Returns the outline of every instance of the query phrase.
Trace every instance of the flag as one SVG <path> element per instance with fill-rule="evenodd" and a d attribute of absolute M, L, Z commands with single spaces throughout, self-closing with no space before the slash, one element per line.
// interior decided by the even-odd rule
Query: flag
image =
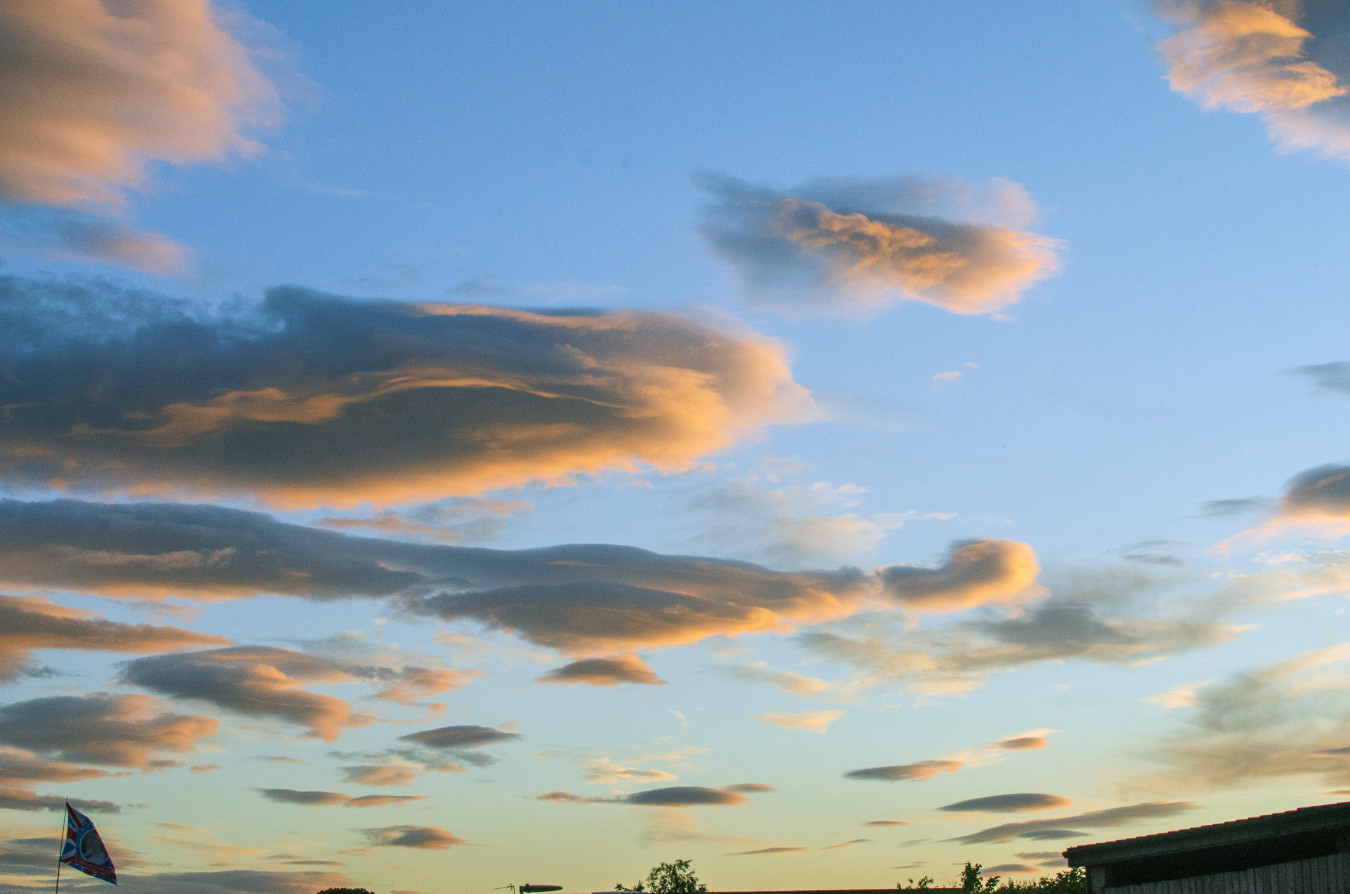
<path fill-rule="evenodd" d="M 117 884 L 114 865 L 100 836 L 89 818 L 73 808 L 67 803 L 67 828 L 60 861 L 90 876 Z"/>

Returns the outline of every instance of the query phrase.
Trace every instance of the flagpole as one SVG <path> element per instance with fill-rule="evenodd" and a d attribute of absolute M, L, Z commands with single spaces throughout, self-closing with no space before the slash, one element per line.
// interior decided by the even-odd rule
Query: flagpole
<path fill-rule="evenodd" d="M 59 887 L 60 873 L 62 862 L 61 857 L 64 852 L 64 847 L 69 825 L 69 803 L 67 798 L 65 802 L 66 809 L 62 813 L 62 831 L 60 837 L 61 846 L 58 855 L 58 864 L 54 894 L 59 894 Z"/>

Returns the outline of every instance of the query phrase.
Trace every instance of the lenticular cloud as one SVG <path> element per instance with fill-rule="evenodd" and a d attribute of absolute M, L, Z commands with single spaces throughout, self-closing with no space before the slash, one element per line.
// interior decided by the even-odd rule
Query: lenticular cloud
<path fill-rule="evenodd" d="M 271 288 L 262 304 L 230 314 L 207 312 L 159 297 L 94 283 L 55 282 L 0 278 L 0 349 L 8 363 L 0 389 L 7 422 L 0 436 L 0 474 L 13 484 L 173 496 L 252 496 L 274 505 L 301 506 L 420 501 L 615 469 L 676 471 L 768 423 L 802 418 L 811 403 L 806 391 L 793 381 L 781 345 L 753 333 L 720 330 L 678 315 L 643 311 L 529 311 L 485 306 L 362 301 L 291 287 Z"/>

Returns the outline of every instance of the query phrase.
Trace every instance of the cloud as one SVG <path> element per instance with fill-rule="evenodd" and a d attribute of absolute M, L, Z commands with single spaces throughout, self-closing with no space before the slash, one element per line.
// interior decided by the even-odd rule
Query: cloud
<path fill-rule="evenodd" d="M 30 791 L 16 789 L 0 788 L 0 810 L 43 811 L 63 811 L 67 802 L 66 797 L 56 796 L 40 796 Z M 80 801 L 71 799 L 69 803 L 81 810 L 96 811 L 100 813 L 121 813 L 120 805 L 104 801 Z"/>
<path fill-rule="evenodd" d="M 352 676 L 325 660 L 293 650 L 259 646 L 238 646 L 219 649 L 150 657 L 127 662 L 120 679 L 171 697 L 203 701 L 244 716 L 274 718 L 305 727 L 308 735 L 332 742 L 344 727 L 369 725 L 369 718 L 353 714 L 350 704 L 340 699 L 299 688 L 306 682 L 345 682 Z"/>
<path fill-rule="evenodd" d="M 549 671 L 540 681 L 546 683 L 581 683 L 600 686 L 610 686 L 627 683 L 651 685 L 664 685 L 664 681 L 660 679 L 650 667 L 634 654 L 605 658 L 583 659 Z"/>
<path fill-rule="evenodd" d="M 1021 863 L 1002 863 L 982 869 L 986 877 L 999 874 L 1014 873 L 1035 873 L 1039 871 L 1036 867 Z"/>
<path fill-rule="evenodd" d="M 1350 109 L 1346 84 L 1350 61 L 1343 49 L 1350 26 L 1350 16 L 1341 4 L 1280 2 L 1276 4 L 1248 0 L 1155 0 L 1155 8 L 1178 29 L 1156 45 L 1169 69 L 1171 88 L 1190 96 L 1207 108 L 1223 108 L 1260 116 L 1281 150 L 1314 149 L 1325 155 L 1350 161 Z"/>
<path fill-rule="evenodd" d="M 1053 809 L 1066 806 L 1070 803 L 1069 799 L 1056 795 L 1037 793 L 1017 793 L 982 797 L 960 801 L 938 808 L 943 811 L 956 812 L 1015 812 Z"/>
<path fill-rule="evenodd" d="M 107 220 L 84 212 L 27 207 L 19 209 L 11 208 L 0 220 L 0 246 L 12 253 L 17 252 L 32 254 L 58 261 L 91 261 L 114 264 L 161 275 L 176 275 L 186 271 L 191 256 L 186 249 L 162 234 L 137 231 L 120 222 Z"/>
<path fill-rule="evenodd" d="M 0 681 L 15 679 L 23 669 L 31 651 L 43 649 L 106 651 L 129 653 L 165 652 L 189 646 L 227 643 L 227 638 L 192 632 L 181 628 L 117 623 L 99 617 L 91 612 L 67 608 L 39 598 L 0 595 Z"/>
<path fill-rule="evenodd" d="M 151 696 L 97 693 L 83 696 L 52 696 L 0 706 L 0 743 L 63 761 L 92 763 L 96 765 L 141 768 L 165 765 L 165 755 L 193 753 L 199 740 L 215 733 L 217 721 L 200 715 L 181 715 L 159 709 L 158 703 Z"/>
<path fill-rule="evenodd" d="M 365 795 L 349 799 L 342 804 L 343 807 L 352 808 L 364 808 L 403 804 L 418 801 L 427 800 L 426 796 L 396 796 L 374 795 Z"/>
<path fill-rule="evenodd" d="M 350 795 L 332 792 L 310 790 L 306 791 L 287 789 L 270 789 L 256 789 L 266 799 L 280 803 L 307 806 L 330 806 L 343 803 L 351 799 Z"/>
<path fill-rule="evenodd" d="M 37 782 L 50 782 L 69 783 L 113 775 L 106 771 L 64 762 L 40 759 L 30 751 L 0 746 L 0 785 L 25 785 Z"/>
<path fill-rule="evenodd" d="M 232 153 L 252 154 L 260 148 L 239 132 L 275 99 L 275 93 L 253 66 L 249 51 L 224 31 L 207 3 L 142 3 L 110 9 L 97 0 L 18 0 L 4 5 L 0 25 L 23 51 L 0 56 L 0 78 L 9 86 L 0 102 L 0 116 L 8 123 L 0 142 L 0 195 L 10 200 L 55 205 L 119 202 L 125 190 L 142 185 L 150 161 L 185 163 L 218 160 Z"/>
<path fill-rule="evenodd" d="M 900 178 L 873 181 L 819 180 L 782 192 L 729 178 L 708 176 L 701 183 L 713 196 L 701 231 L 712 248 L 734 270 L 750 298 L 761 305 L 783 309 L 847 312 L 875 309 L 896 301 L 922 301 L 959 314 L 990 314 L 1018 301 L 1033 283 L 1057 272 L 1059 242 L 1022 229 L 1034 216 L 1034 207 L 1020 185 L 996 179 L 982 185 L 949 178 Z"/>
<path fill-rule="evenodd" d="M 747 802 L 743 791 L 760 792 L 772 787 L 753 785 L 733 786 L 718 789 L 698 786 L 675 786 L 653 789 L 612 797 L 581 796 L 566 792 L 556 791 L 537 796 L 536 800 L 584 804 L 623 804 L 661 808 L 703 806 L 734 806 Z"/>
<path fill-rule="evenodd" d="M 841 717 L 845 712 L 841 710 L 827 710 L 822 711 L 790 713 L 778 712 L 772 712 L 756 715 L 757 719 L 774 726 L 786 729 L 804 730 L 821 734 L 826 733 L 830 724 Z"/>
<path fill-rule="evenodd" d="M 401 740 L 411 741 L 423 746 L 444 750 L 458 751 L 511 741 L 520 738 L 519 734 L 481 726 L 469 725 L 456 725 L 427 730 L 401 736 Z"/>
<path fill-rule="evenodd" d="M 1014 604 L 1044 595 L 1044 591 L 1034 586 L 1040 568 L 1034 551 L 1025 544 L 1013 541 L 985 539 L 954 543 L 942 567 L 894 566 L 883 569 L 880 574 L 885 593 L 908 609 L 928 613 L 939 613 L 959 611 L 986 604 Z"/>
<path fill-rule="evenodd" d="M 1075 829 L 1112 827 L 1138 822 L 1168 817 L 1190 810 L 1198 809 L 1198 805 L 1188 801 L 1151 802 L 1095 811 L 1067 817 L 1002 824 L 952 839 L 968 845 L 1011 841 L 1015 838 L 1034 840 L 1049 840 L 1081 834 Z"/>
<path fill-rule="evenodd" d="M 798 846 L 778 846 L 737 852 L 726 853 L 721 856 L 728 857 L 751 856 L 759 856 L 768 855 L 772 856 L 803 852 L 810 849 Z"/>
<path fill-rule="evenodd" d="M 577 658 L 605 657 L 696 642 L 709 637 L 778 632 L 848 617 L 868 608 L 885 607 L 885 597 L 921 613 L 1023 598 L 1036 590 L 1029 582 L 1037 567 L 1031 548 L 1009 541 L 972 541 L 957 545 L 941 569 L 895 566 L 871 572 L 853 568 L 783 572 L 748 563 L 697 556 L 665 555 L 620 545 L 580 544 L 507 551 L 360 537 L 280 522 L 268 515 L 216 506 L 158 503 L 29 502 L 0 499 L 0 584 L 93 591 L 113 595 L 222 599 L 269 593 L 321 600 L 356 597 L 387 598 L 408 615 L 454 621 L 474 621 Z M 404 698 L 410 690 L 393 687 Z"/>
<path fill-rule="evenodd" d="M 1302 779 L 1328 787 L 1350 786 L 1350 761 L 1343 752 L 1350 737 L 1350 676 L 1344 671 L 1350 659 L 1350 645 L 1342 644 L 1306 652 L 1233 675 L 1198 690 L 1185 716 L 1185 726 L 1144 749 L 1160 768 L 1157 786 L 1175 786 L 1182 780 L 1190 787 L 1227 790 Z"/>
<path fill-rule="evenodd" d="M 850 771 L 844 774 L 846 778 L 889 781 L 912 780 L 924 780 L 940 774 L 955 772 L 964 766 L 963 762 L 954 760 L 926 760 L 908 764 L 875 767 Z"/>
<path fill-rule="evenodd" d="M 696 786 L 673 786 L 629 794 L 624 799 L 624 803 L 646 806 L 679 806 L 736 805 L 746 802 L 745 796 L 729 788 L 713 789 Z"/>
<path fill-rule="evenodd" d="M 377 765 L 358 765 L 341 767 L 345 778 L 349 781 L 365 785 L 380 786 L 407 786 L 418 777 L 419 769 L 412 767 Z"/>
<path fill-rule="evenodd" d="M 128 293 L 106 283 L 0 277 L 0 348 L 10 356 L 0 395 L 8 413 L 0 442 L 0 472 L 13 484 L 52 485 L 101 493 L 250 497 L 287 507 L 416 502 L 535 482 L 556 484 L 609 469 L 678 471 L 770 423 L 805 419 L 811 399 L 792 379 L 782 345 L 756 334 L 714 328 L 691 318 L 648 311 L 529 311 L 485 306 L 362 301 L 289 286 L 270 289 L 261 305 L 218 313 L 147 293 Z"/>
<path fill-rule="evenodd" d="M 432 826 L 397 825 L 362 830 L 371 845 L 420 849 L 446 849 L 466 843 L 445 830 Z"/>
<path fill-rule="evenodd" d="M 0 8 L 0 27 L 16 50 L 0 54 L 0 78 L 8 87 L 0 101 L 0 118 L 7 123 L 0 140 L 0 201 L 27 204 L 16 211 L 32 247 L 49 256 L 91 258 L 160 273 L 178 272 L 184 260 L 183 250 L 161 235 L 136 233 L 123 224 L 80 214 L 43 212 L 34 205 L 67 209 L 124 204 L 127 192 L 144 186 L 154 163 L 198 163 L 258 153 L 262 146 L 242 135 L 246 126 L 271 123 L 279 109 L 274 89 L 257 71 L 249 49 L 221 28 L 223 17 L 206 3 L 149 2 L 110 7 L 96 0 L 17 0 Z M 228 14 L 235 26 L 245 22 L 240 12 Z"/>
<path fill-rule="evenodd" d="M 848 685 L 835 683 L 789 671 L 777 671 L 772 669 L 764 662 L 756 662 L 745 665 L 736 665 L 724 669 L 725 673 L 742 680 L 767 683 L 782 691 L 804 698 L 831 697 L 844 697 Z"/>
<path fill-rule="evenodd" d="M 446 691 L 459 689 L 468 682 L 481 676 L 483 671 L 459 671 L 447 669 L 409 666 L 395 672 L 396 680 L 392 685 L 376 693 L 376 697 L 402 704 L 411 704 L 422 698 L 433 696 Z"/>
<path fill-rule="evenodd" d="M 1038 750 L 1044 748 L 1048 743 L 1048 739 L 1042 735 L 1024 735 L 990 743 L 989 747 L 1001 750 Z"/>
<path fill-rule="evenodd" d="M 864 822 L 863 825 L 871 827 L 887 827 L 906 826 L 910 824 L 906 821 L 890 820 L 877 820 Z"/>
<path fill-rule="evenodd" d="M 820 657 L 849 664 L 866 674 L 866 681 L 904 680 L 913 691 L 928 695 L 957 695 L 983 685 L 989 675 L 1052 661 L 1084 660 L 1100 664 L 1133 664 L 1147 662 L 1233 640 L 1243 628 L 1221 619 L 1230 596 L 1223 591 L 1203 598 L 1195 592 L 1206 581 L 1193 575 L 1131 566 L 1060 571 L 1050 583 L 1050 597 L 1001 617 L 977 616 L 957 620 L 934 628 L 919 628 L 887 633 L 887 624 L 876 618 L 858 632 L 804 631 L 796 639 Z"/>

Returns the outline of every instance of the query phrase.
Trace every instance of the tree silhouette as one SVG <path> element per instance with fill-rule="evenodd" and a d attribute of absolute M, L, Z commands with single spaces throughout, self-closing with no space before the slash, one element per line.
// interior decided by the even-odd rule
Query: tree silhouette
<path fill-rule="evenodd" d="M 615 891 L 647 892 L 645 894 L 707 894 L 706 885 L 700 883 L 691 868 L 690 860 L 678 860 L 672 863 L 662 863 L 651 869 L 646 879 L 629 888 L 620 883 L 615 886 Z"/>

